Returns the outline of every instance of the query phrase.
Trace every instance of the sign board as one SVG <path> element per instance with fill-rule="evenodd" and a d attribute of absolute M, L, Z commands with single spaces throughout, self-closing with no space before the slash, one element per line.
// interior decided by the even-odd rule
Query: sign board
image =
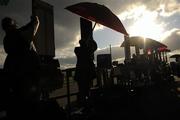
<path fill-rule="evenodd" d="M 128 36 L 124 36 L 125 48 L 124 46 L 125 56 L 125 61 L 130 61 L 131 57 L 130 44 L 129 37 Z"/>
<path fill-rule="evenodd" d="M 111 61 L 112 57 L 111 59 L 111 54 L 101 54 L 97 55 L 97 67 L 100 68 L 105 68 L 110 69 L 112 65 L 112 61 L 111 63 L 112 59 Z"/>
<path fill-rule="evenodd" d="M 32 0 L 32 14 L 37 15 L 39 17 L 40 23 L 39 28 L 35 37 L 35 41 L 34 41 L 36 49 L 39 55 L 47 56 L 51 56 L 53 57 L 55 56 L 55 52 L 54 35 L 54 19 L 53 6 L 45 2 L 38 0 Z"/>

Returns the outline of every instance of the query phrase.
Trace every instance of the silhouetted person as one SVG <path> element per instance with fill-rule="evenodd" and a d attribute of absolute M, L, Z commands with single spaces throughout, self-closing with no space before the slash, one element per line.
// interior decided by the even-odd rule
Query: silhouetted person
<path fill-rule="evenodd" d="M 95 66 L 93 62 L 94 57 L 94 53 L 97 48 L 97 45 L 95 41 L 93 40 L 80 40 L 79 43 L 80 43 L 80 47 L 76 47 L 74 51 L 77 57 L 77 61 L 75 75 L 75 80 L 77 81 L 79 89 L 79 94 L 78 99 L 80 103 L 84 105 L 86 100 L 89 96 L 89 92 L 91 83 L 93 79 L 94 79 L 96 75 L 95 70 Z"/>
<path fill-rule="evenodd" d="M 2 27 L 6 34 L 3 41 L 4 49 L 7 54 L 7 56 L 4 65 L 4 71 L 8 74 L 7 79 L 9 87 L 9 98 L 8 117 L 19 118 L 22 116 L 26 116 L 26 118 L 28 114 L 31 114 L 33 106 L 34 106 L 39 99 L 38 84 L 38 77 L 36 77 L 38 73 L 37 72 L 39 68 L 39 61 L 38 56 L 33 48 L 33 37 L 36 33 L 39 25 L 39 20 L 37 16 L 32 16 L 30 22 L 24 26 L 20 28 L 17 28 L 16 22 L 12 18 L 6 17 L 2 20 Z"/>

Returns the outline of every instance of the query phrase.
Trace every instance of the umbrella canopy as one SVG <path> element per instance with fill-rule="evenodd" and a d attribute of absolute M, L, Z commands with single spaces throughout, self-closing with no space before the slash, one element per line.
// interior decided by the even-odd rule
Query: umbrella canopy
<path fill-rule="evenodd" d="M 162 43 L 159 42 L 150 38 L 144 38 L 139 36 L 135 36 L 133 37 L 129 37 L 129 40 L 130 46 L 138 46 L 139 48 L 154 49 L 163 48 L 167 48 L 167 46 Z M 124 47 L 125 45 L 124 40 L 123 43 L 122 42 L 121 47 Z"/>
<path fill-rule="evenodd" d="M 180 58 L 180 54 L 175 54 L 171 56 L 169 57 L 171 58 Z"/>
<path fill-rule="evenodd" d="M 102 5 L 95 3 L 86 2 L 83 2 L 69 6 L 64 9 L 66 9 L 82 17 L 95 22 L 103 25 L 108 27 L 121 33 L 123 33 L 123 34 L 128 36 L 128 34 L 120 20 L 110 9 L 103 5 Z"/>

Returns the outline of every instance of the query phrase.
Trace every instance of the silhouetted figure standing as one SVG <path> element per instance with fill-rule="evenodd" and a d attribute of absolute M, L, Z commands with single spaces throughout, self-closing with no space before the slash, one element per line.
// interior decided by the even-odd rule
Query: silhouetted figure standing
<path fill-rule="evenodd" d="M 93 46 L 92 46 L 85 42 L 87 41 L 80 40 L 80 47 L 76 47 L 74 51 L 77 57 L 76 71 L 75 76 L 75 80 L 77 81 L 79 89 L 79 98 L 78 98 L 80 102 L 85 102 L 87 98 L 88 96 L 89 98 L 89 91 L 91 83 L 91 82 L 95 77 L 96 73 L 95 72 L 95 66 L 93 62 L 94 54 L 93 54 L 96 49 L 97 49 L 97 45 L 96 45 L 95 41 L 91 40 L 90 42 L 92 42 Z"/>
<path fill-rule="evenodd" d="M 4 65 L 4 70 L 7 74 L 7 78 L 9 89 L 8 110 L 7 116 L 13 119 L 18 118 L 22 118 L 23 116 L 30 117 L 29 115 L 31 114 L 33 116 L 32 112 L 35 105 L 39 99 L 40 94 L 38 91 L 38 71 L 40 63 L 39 62 L 38 56 L 33 48 L 33 37 L 36 33 L 39 25 L 39 20 L 37 16 L 32 16 L 30 22 L 26 25 L 20 28 L 17 28 L 15 20 L 12 19 L 8 17 L 2 19 L 2 27 L 6 34 L 3 41 L 4 49 L 7 54 L 7 56 Z"/>
<path fill-rule="evenodd" d="M 96 51 L 97 47 L 97 45 L 95 41 L 93 40 L 92 35 L 92 23 L 89 21 L 81 18 L 81 22 L 83 22 L 86 24 L 89 24 L 89 28 L 86 28 L 86 30 L 89 29 L 90 32 L 87 33 L 85 32 L 86 31 L 81 31 L 81 40 L 79 41 L 80 47 L 76 47 L 74 51 L 77 57 L 77 61 L 75 75 L 75 80 L 77 81 L 79 90 L 78 100 L 80 103 L 80 104 L 84 106 L 86 104 L 86 100 L 89 96 L 89 92 L 91 83 L 94 78 L 96 77 L 95 66 L 94 61 L 93 63 L 94 57 L 94 52 Z M 84 25 L 83 23 L 81 23 L 81 28 L 83 24 Z M 82 28 L 80 29 L 82 30 Z M 82 33 L 84 32 L 86 33 Z"/>

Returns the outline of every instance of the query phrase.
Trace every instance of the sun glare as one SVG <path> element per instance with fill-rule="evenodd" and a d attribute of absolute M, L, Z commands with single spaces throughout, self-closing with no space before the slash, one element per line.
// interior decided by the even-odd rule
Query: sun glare
<path fill-rule="evenodd" d="M 134 17 L 136 18 L 133 25 L 130 27 L 129 32 L 130 36 L 139 36 L 151 38 L 156 40 L 160 40 L 164 29 L 163 28 L 163 24 L 158 24 L 157 18 L 157 14 L 156 12 L 152 12 L 145 10 L 143 12 L 142 10 L 141 16 L 139 13 L 139 17 L 135 16 Z M 135 10 L 134 12 L 136 12 Z"/>

